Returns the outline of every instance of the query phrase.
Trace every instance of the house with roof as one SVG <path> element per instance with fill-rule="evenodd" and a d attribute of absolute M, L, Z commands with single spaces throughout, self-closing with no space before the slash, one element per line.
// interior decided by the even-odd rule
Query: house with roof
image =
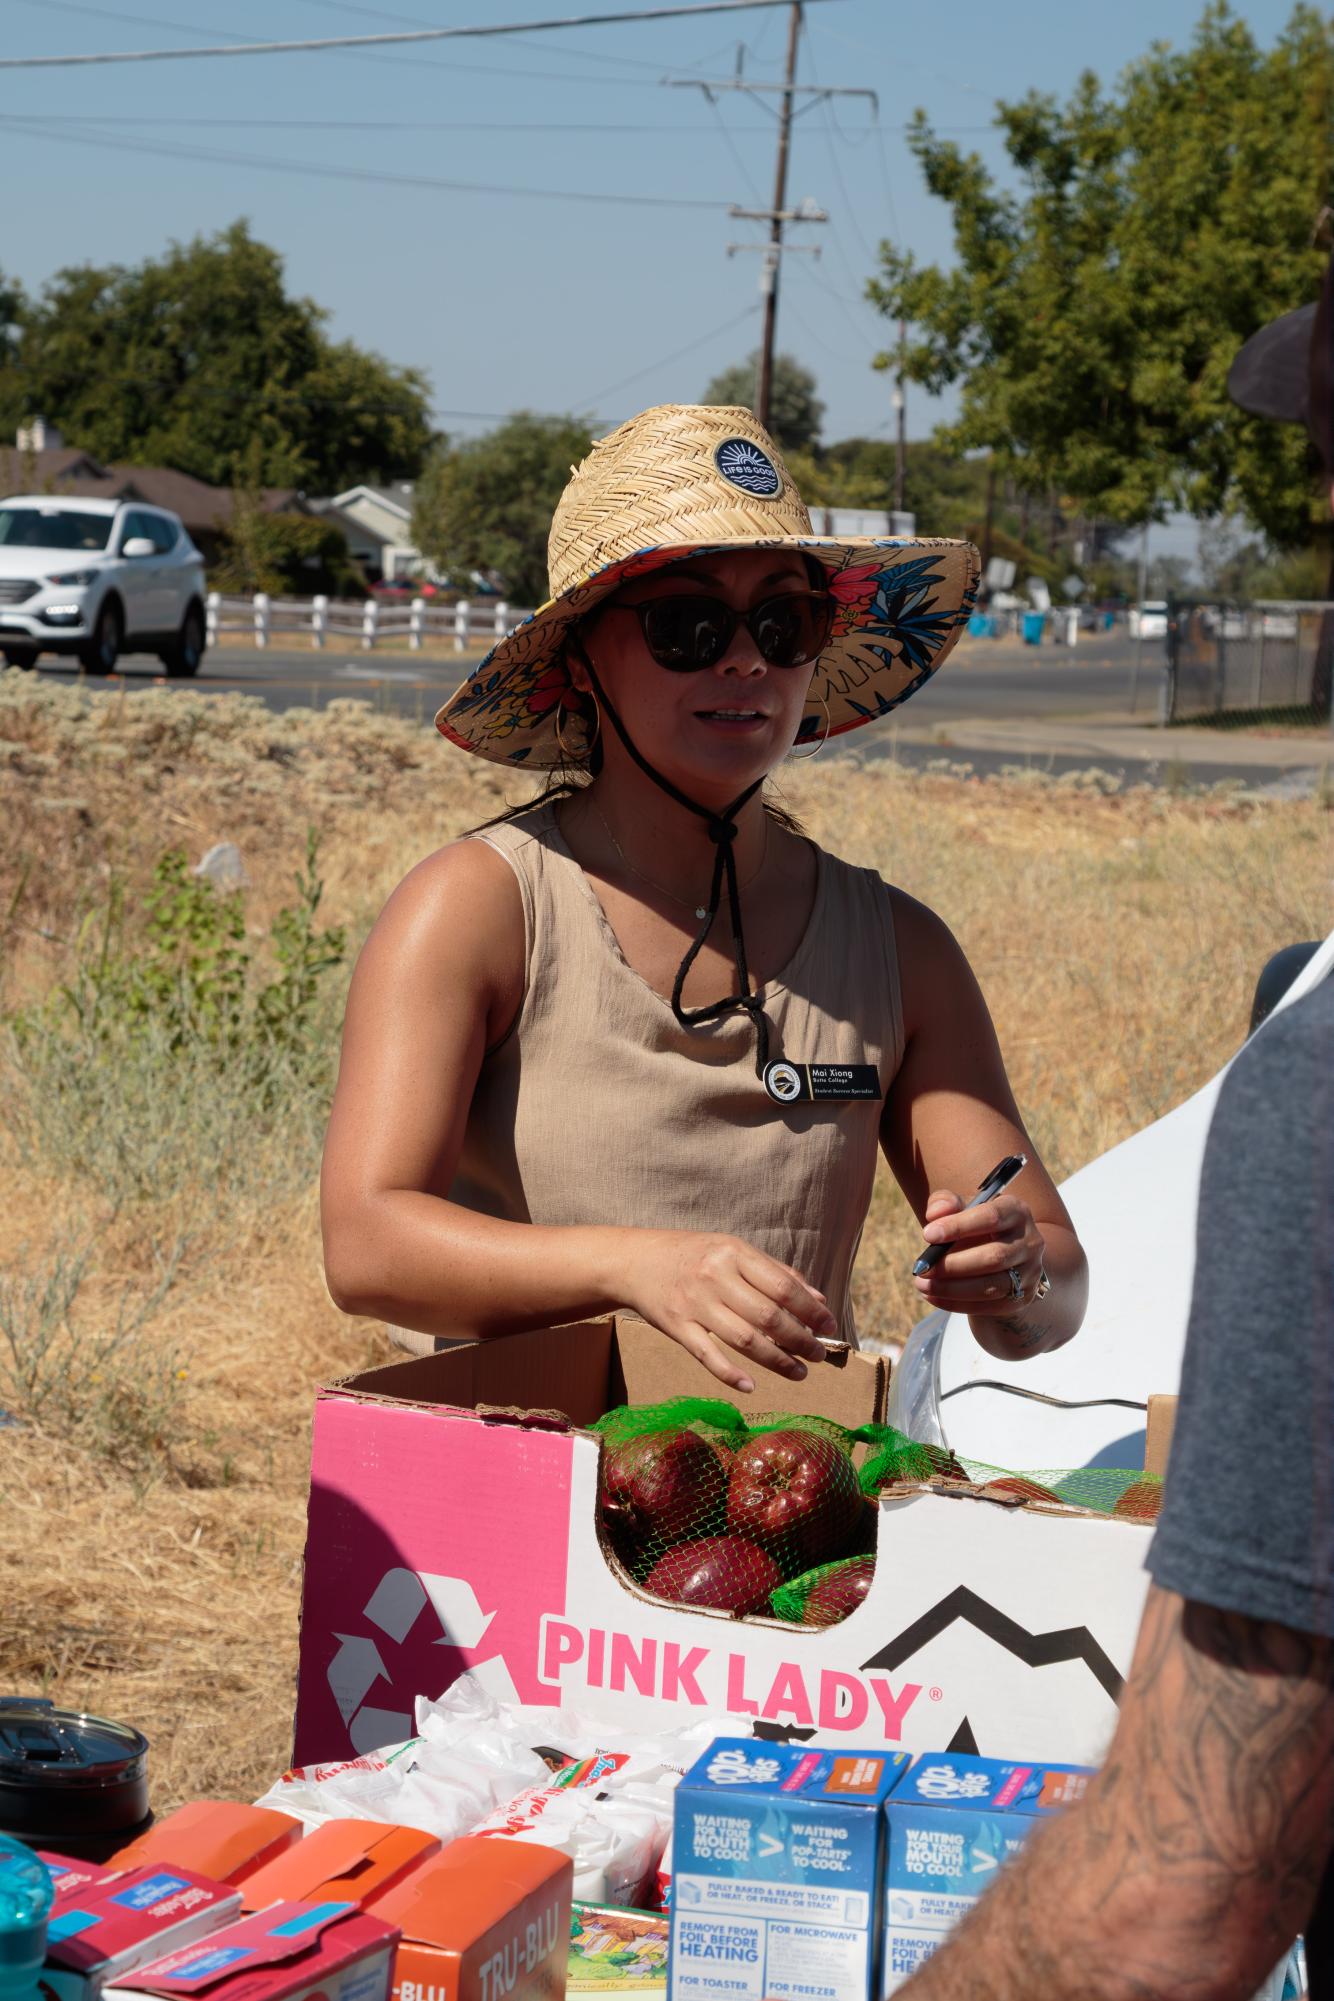
<path fill-rule="evenodd" d="M 0 497 L 11 492 L 46 492 L 112 500 L 138 500 L 176 513 L 208 564 L 220 556 L 220 541 L 234 510 L 234 493 L 172 468 L 103 463 L 81 448 L 66 446 L 56 428 L 37 419 L 19 429 L 13 448 L 0 448 Z M 289 488 L 266 488 L 261 491 L 261 506 L 266 513 L 312 513 L 316 511 L 299 491 Z"/>
<path fill-rule="evenodd" d="M 311 510 L 336 521 L 343 528 L 350 553 L 369 577 L 387 582 L 403 581 L 430 573 L 430 566 L 424 561 L 412 538 L 411 520 L 414 489 L 413 481 L 399 481 L 385 487 L 362 483 L 326 499 L 311 500 Z"/>

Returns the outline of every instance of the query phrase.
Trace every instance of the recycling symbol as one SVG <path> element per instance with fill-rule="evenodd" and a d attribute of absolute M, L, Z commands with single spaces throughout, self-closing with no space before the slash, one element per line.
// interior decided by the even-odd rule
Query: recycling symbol
<path fill-rule="evenodd" d="M 496 1615 L 483 1610 L 471 1585 L 465 1580 L 394 1567 L 385 1573 L 363 1610 L 363 1617 L 377 1629 L 380 1639 L 368 1633 L 334 1633 L 339 1646 L 327 1669 L 327 1680 L 355 1751 L 360 1756 L 386 1745 L 400 1742 L 414 1734 L 413 1699 L 422 1688 L 398 1686 L 382 1652 L 401 1649 L 429 1605 L 440 1627 L 434 1646 L 474 1650 L 480 1646 Z M 502 1683 L 510 1682 L 503 1662 L 496 1663 Z M 396 1699 L 407 1702 L 407 1709 L 380 1705 Z M 499 1694 L 494 1672 L 485 1677 Z M 412 1677 L 420 1684 L 420 1669 Z M 367 1701 L 374 1690 L 377 1702 Z"/>

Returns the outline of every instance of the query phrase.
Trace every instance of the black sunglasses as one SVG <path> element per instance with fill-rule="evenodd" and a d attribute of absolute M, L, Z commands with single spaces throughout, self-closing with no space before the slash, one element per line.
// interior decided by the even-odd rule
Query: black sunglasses
<path fill-rule="evenodd" d="M 833 617 L 833 600 L 825 593 L 789 592 L 771 597 L 742 614 L 721 598 L 707 594 L 669 595 L 637 603 L 614 601 L 603 609 L 634 612 L 639 618 L 646 647 L 657 664 L 670 672 L 689 673 L 710 668 L 725 656 L 739 625 L 745 624 L 763 661 L 776 668 L 795 668 L 816 659 L 827 644 Z"/>

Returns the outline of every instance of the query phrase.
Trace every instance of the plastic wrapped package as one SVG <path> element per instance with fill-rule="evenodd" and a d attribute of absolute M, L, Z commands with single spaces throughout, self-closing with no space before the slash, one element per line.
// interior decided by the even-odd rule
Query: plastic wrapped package
<path fill-rule="evenodd" d="M 496 1703 L 467 1675 L 438 1703 L 417 1703 L 418 1736 L 351 1761 L 305 1767 L 289 1772 L 257 1802 L 297 1816 L 310 1828 L 332 1818 L 371 1819 L 418 1827 L 446 1842 L 471 1831 L 478 1821 L 523 1788 L 547 1779 L 551 1767 L 533 1746 L 533 1735 L 521 1711 Z"/>
<path fill-rule="evenodd" d="M 574 1865 L 574 1894 L 579 1900 L 631 1907 L 640 1902 L 660 1859 L 671 1826 L 673 1778 L 659 1799 L 635 1799 L 614 1793 L 600 1794 L 591 1789 L 533 1788 L 483 1821 L 475 1831 L 480 1835 L 529 1841 L 570 1855 Z"/>
<path fill-rule="evenodd" d="M 744 1730 L 735 1718 L 701 1717 L 679 1731 L 650 1736 L 573 1709 L 504 1705 L 488 1695 L 473 1676 L 463 1675 L 439 1700 L 416 1700 L 416 1737 L 351 1761 L 299 1768 L 288 1773 L 257 1802 L 293 1815 L 310 1828 L 332 1818 L 360 1818 L 419 1828 L 446 1842 L 473 1831 L 521 1798 L 545 1804 L 531 1812 L 527 1839 L 545 1841 L 537 1823 L 549 1819 L 554 1845 L 576 1858 L 576 1894 L 593 1902 L 629 1902 L 656 1866 L 671 1823 L 673 1793 L 680 1776 L 722 1730 Z"/>

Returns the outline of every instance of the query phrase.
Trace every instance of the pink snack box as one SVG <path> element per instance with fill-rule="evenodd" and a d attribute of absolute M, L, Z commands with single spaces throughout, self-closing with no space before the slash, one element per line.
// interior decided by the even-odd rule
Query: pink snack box
<path fill-rule="evenodd" d="M 58 2001 L 94 2001 L 109 1985 L 136 1968 L 195 1941 L 228 1923 L 240 1910 L 240 1892 L 188 1869 L 146 1866 L 122 1872 L 98 1870 L 54 1856 L 55 1893 L 47 1935 L 47 1963 L 41 1979 Z"/>
<path fill-rule="evenodd" d="M 395 1948 L 401 1936 L 399 1929 L 366 1915 L 348 1902 L 301 1903 L 276 1902 L 229 1925 L 206 1940 L 139 1968 L 118 1987 L 106 1989 L 103 2001 L 145 2001 L 145 1997 L 164 1997 L 166 2001 L 315 2001 L 388 2001 Z"/>

